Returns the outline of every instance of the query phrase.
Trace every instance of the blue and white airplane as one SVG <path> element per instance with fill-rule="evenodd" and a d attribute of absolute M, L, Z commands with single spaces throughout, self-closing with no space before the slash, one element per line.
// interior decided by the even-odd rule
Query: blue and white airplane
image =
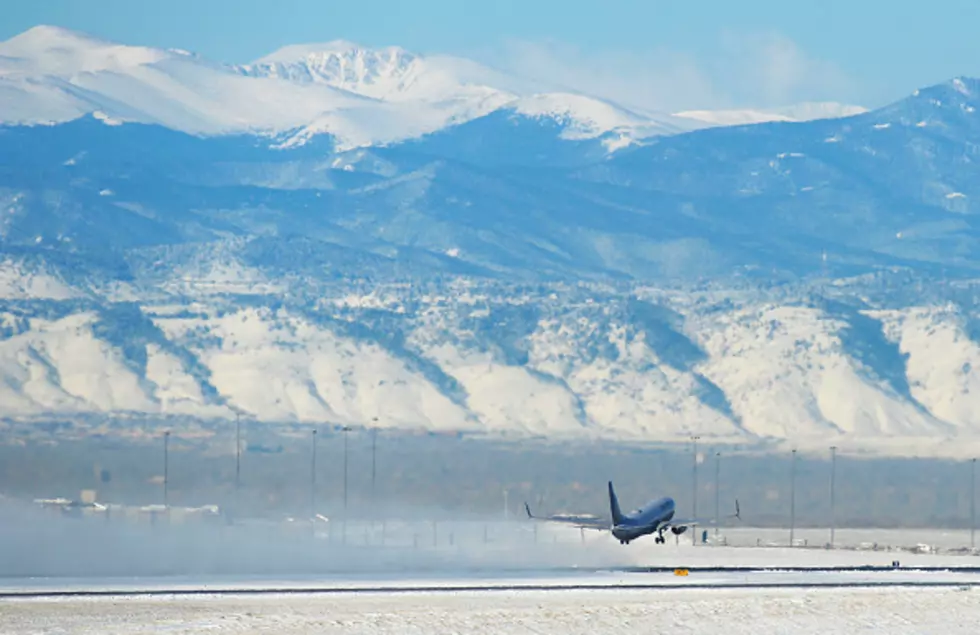
<path fill-rule="evenodd" d="M 665 544 L 664 532 L 669 529 L 674 535 L 681 535 L 690 528 L 700 525 L 715 524 L 713 520 L 699 520 L 695 519 L 683 520 L 675 519 L 675 501 L 669 497 L 657 499 L 630 513 L 623 514 L 611 480 L 608 484 L 611 520 L 589 515 L 556 515 L 544 517 L 535 517 L 531 512 L 529 505 L 525 502 L 525 508 L 529 518 L 533 519 L 572 524 L 581 528 L 596 529 L 609 529 L 614 537 L 625 545 L 640 537 L 656 533 L 655 543 Z M 738 501 L 735 500 L 735 514 L 727 517 L 741 519 Z"/>

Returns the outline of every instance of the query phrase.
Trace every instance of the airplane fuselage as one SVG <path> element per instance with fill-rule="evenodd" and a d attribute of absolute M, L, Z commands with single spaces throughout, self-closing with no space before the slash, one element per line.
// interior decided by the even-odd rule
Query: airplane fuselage
<path fill-rule="evenodd" d="M 611 521 L 609 525 L 598 517 L 581 515 L 566 515 L 546 517 L 545 520 L 575 524 L 581 529 L 608 529 L 619 542 L 625 545 L 638 538 L 652 534 L 657 534 L 655 539 L 658 544 L 665 544 L 664 533 L 669 529 L 676 537 L 697 526 L 711 521 L 700 521 L 696 519 L 675 519 L 675 501 L 669 497 L 659 498 L 630 513 L 623 513 L 616 495 L 612 481 L 608 481 L 608 490 Z M 735 500 L 735 514 L 727 518 L 741 519 L 738 502 Z M 534 518 L 529 505 L 525 501 L 525 509 L 529 518 Z"/>
<path fill-rule="evenodd" d="M 657 532 L 675 516 L 675 503 L 672 498 L 666 497 L 651 502 L 642 508 L 628 514 L 623 514 L 619 520 L 611 529 L 613 536 L 622 542 L 629 542 L 637 538 Z"/>

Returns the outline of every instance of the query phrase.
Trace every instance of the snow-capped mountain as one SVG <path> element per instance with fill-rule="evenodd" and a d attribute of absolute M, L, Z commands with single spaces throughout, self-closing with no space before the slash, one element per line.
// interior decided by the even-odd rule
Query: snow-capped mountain
<path fill-rule="evenodd" d="M 617 126 L 604 134 L 552 117 L 557 102 L 527 97 L 523 113 L 510 107 L 408 141 L 348 151 L 326 143 L 269 146 L 269 140 L 250 136 L 194 137 L 160 127 L 138 125 L 108 126 L 104 116 L 83 118 L 57 126 L 0 128 L 3 171 L 6 241 L 23 246 L 56 244 L 77 253 L 92 248 L 92 261 L 130 268 L 132 248 L 257 235 L 283 237 L 286 232 L 373 254 L 371 261 L 382 268 L 392 249 L 410 249 L 430 271 L 541 276 L 559 275 L 699 278 L 726 272 L 775 272 L 780 277 L 826 272 L 849 276 L 880 267 L 947 268 L 969 276 L 979 265 L 972 255 L 980 243 L 968 220 L 979 194 L 971 147 L 980 142 L 975 81 L 964 78 L 926 89 L 884 109 L 840 119 L 715 128 L 656 138 L 609 156 L 609 146 L 621 142 Z M 618 118 L 619 126 L 639 121 L 630 113 L 605 104 L 595 118 Z M 253 192 L 238 187 L 261 187 L 261 205 Z M 113 222 L 91 222 L 101 214 Z M 247 214 L 256 204 L 266 212 Z"/>
<path fill-rule="evenodd" d="M 533 94 L 546 90 L 543 85 L 496 71 L 466 59 L 449 56 L 419 56 L 398 47 L 389 47 L 377 50 L 364 48 L 348 41 L 334 41 L 327 43 L 287 46 L 250 64 L 237 67 L 240 73 L 254 77 L 274 77 L 297 83 L 322 84 L 382 101 L 423 101 L 434 102 L 472 97 L 481 98 L 494 94 L 502 94 L 511 96 Z"/>
<path fill-rule="evenodd" d="M 182 51 L 168 51 L 118 45 L 54 27 L 38 27 L 0 44 L 0 90 L 4 96 L 0 117 L 4 123 L 58 123 L 98 111 L 115 120 L 158 124 L 165 127 L 194 134 L 213 135 L 247 131 L 264 133 L 299 127 L 324 112 L 372 106 L 369 100 L 326 86 L 304 86 L 270 80 L 244 78 L 226 68 Z"/>
<path fill-rule="evenodd" d="M 825 444 L 830 439 L 883 454 L 974 452 L 980 440 L 978 377 L 980 234 L 977 224 L 980 81 L 962 77 L 925 89 L 869 113 L 823 105 L 766 115 L 780 120 L 729 127 L 641 112 L 551 86 L 530 85 L 465 61 L 335 44 L 286 49 L 245 68 L 213 64 L 188 53 L 121 46 L 43 27 L 0 44 L 0 414 L 22 425 L 43 417 L 173 416 L 207 420 L 240 411 L 265 421 L 383 422 L 387 426 L 574 438 L 679 441 L 693 432 L 720 442 Z"/>
<path fill-rule="evenodd" d="M 774 445 L 785 442 L 803 450 L 823 451 L 832 442 L 866 454 L 969 457 L 980 444 L 977 319 L 976 303 L 878 304 L 887 279 L 779 291 L 714 287 L 692 291 L 640 286 L 618 290 L 608 286 L 520 285 L 463 279 L 388 284 L 359 281 L 277 280 L 240 259 L 246 252 L 231 249 L 208 262 L 175 261 L 151 294 L 114 285 L 73 289 L 50 272 L 8 260 L 0 266 L 6 281 L 0 312 L 0 393 L 3 420 L 23 425 L 52 416 L 76 421 L 76 431 L 112 416 L 229 419 L 239 412 L 268 423 L 374 425 L 403 430 L 460 431 L 494 436 L 684 443 L 692 433 L 713 444 Z M 845 304 L 834 298 L 854 292 L 876 296 L 865 304 Z"/>
<path fill-rule="evenodd" d="M 502 111 L 561 123 L 565 139 L 603 138 L 606 150 L 617 150 L 644 139 L 727 123 L 830 116 L 831 109 L 824 105 L 785 113 L 692 111 L 673 115 L 629 109 L 602 99 L 504 73 L 463 58 L 440 55 L 421 57 L 394 46 L 376 50 L 341 41 L 285 47 L 248 65 L 232 66 L 215 63 L 184 51 L 121 45 L 57 27 L 39 26 L 0 44 L 0 124 L 58 123 L 99 112 L 107 120 L 150 123 L 197 135 L 252 134 L 283 136 L 279 143 L 291 148 L 320 135 L 330 135 L 341 148 L 363 147 L 412 139 Z"/>
<path fill-rule="evenodd" d="M 250 133 L 269 135 L 287 134 L 287 146 L 302 143 L 317 135 L 331 135 L 341 147 L 369 146 L 409 139 L 485 116 L 502 108 L 567 120 L 575 135 L 599 136 L 609 132 L 632 139 L 696 128 L 685 119 L 662 116 L 623 115 L 623 109 L 586 96 L 549 93 L 545 87 L 483 67 L 468 60 L 444 56 L 420 57 L 396 48 L 368 50 L 346 42 L 287 47 L 250 65 L 234 67 L 213 63 L 186 52 L 119 45 L 55 27 L 37 27 L 0 44 L 0 95 L 4 96 L 0 122 L 14 124 L 63 122 L 97 112 L 112 120 L 157 124 L 174 130 L 203 135 Z"/>
<path fill-rule="evenodd" d="M 778 121 L 791 122 L 799 122 L 823 119 L 836 119 L 866 113 L 868 109 L 860 106 L 828 102 L 806 102 L 785 107 L 772 109 L 697 110 L 686 111 L 675 113 L 675 117 L 698 121 L 711 126 L 724 126 L 743 125 Z"/>
<path fill-rule="evenodd" d="M 606 143 L 610 150 L 643 138 L 686 131 L 699 126 L 688 119 L 659 114 L 639 114 L 595 97 L 564 92 L 560 88 L 510 75 L 462 58 L 447 56 L 420 57 L 395 46 L 373 51 L 344 40 L 326 43 L 286 47 L 251 64 L 238 67 L 239 72 L 250 77 L 278 78 L 303 84 L 325 85 L 395 105 L 393 110 L 409 107 L 416 112 L 430 112 L 430 119 L 415 129 L 404 133 L 403 138 L 411 138 L 451 125 L 458 125 L 502 110 L 526 117 L 551 119 L 565 126 L 564 137 L 571 139 L 590 139 L 610 134 L 617 140 Z M 290 144 L 336 129 L 333 115 L 327 115 L 305 127 L 293 137 Z"/>
<path fill-rule="evenodd" d="M 40 26 L 31 29 L 2 43 L 4 61 L 3 74 L 5 78 L 16 76 L 28 77 L 35 76 L 70 77 L 85 73 L 111 72 L 125 74 L 141 66 L 149 66 L 163 61 L 181 53 L 136 46 L 125 46 L 105 41 L 77 32 L 50 26 Z"/>

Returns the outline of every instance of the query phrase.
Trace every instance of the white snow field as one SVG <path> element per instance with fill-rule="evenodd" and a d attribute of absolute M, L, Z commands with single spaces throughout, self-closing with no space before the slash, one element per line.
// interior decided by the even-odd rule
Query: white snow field
<path fill-rule="evenodd" d="M 536 116 L 547 116 L 570 123 L 575 138 L 593 138 L 613 131 L 625 138 L 617 147 L 644 137 L 681 132 L 703 126 L 703 122 L 662 114 L 638 114 L 589 96 L 564 94 L 540 83 L 505 74 L 465 59 L 446 56 L 421 57 L 394 46 L 376 50 L 341 41 L 285 47 L 249 65 L 233 66 L 209 61 L 189 52 L 122 45 L 58 27 L 38 26 L 0 44 L 0 122 L 18 124 L 59 123 L 92 113 L 106 121 L 150 123 L 194 134 L 213 135 L 239 132 L 290 133 L 286 145 L 302 144 L 317 134 L 332 133 L 346 149 L 416 137 L 484 116 L 500 109 Z"/>
<path fill-rule="evenodd" d="M 214 62 L 187 51 L 122 45 L 61 28 L 39 25 L 0 44 L 0 124 L 57 124 L 91 113 L 109 124 L 124 122 L 151 123 L 194 134 L 213 135 L 240 132 L 289 133 L 285 145 L 302 144 L 318 134 L 333 134 L 344 148 L 368 146 L 413 138 L 488 115 L 502 109 L 533 117 L 548 117 L 569 125 L 569 138 L 593 138 L 612 133 L 604 143 L 611 152 L 648 137 L 684 132 L 709 126 L 779 120 L 801 120 L 852 114 L 864 109 L 836 104 L 804 104 L 771 111 L 689 111 L 676 115 L 627 109 L 594 96 L 569 93 L 561 88 L 492 69 L 467 59 L 443 55 L 420 56 L 396 47 L 373 49 L 342 41 L 287 46 L 250 64 L 234 66 Z"/>
<path fill-rule="evenodd" d="M 408 430 L 461 430 L 485 434 L 544 435 L 556 439 L 608 439 L 662 442 L 687 441 L 692 433 L 722 445 L 791 439 L 801 451 L 823 452 L 835 441 L 851 451 L 898 456 L 973 457 L 980 443 L 980 374 L 980 345 L 967 335 L 967 314 L 948 306 L 918 306 L 867 313 L 881 324 L 882 334 L 906 358 L 907 395 L 877 376 L 849 351 L 843 337 L 847 324 L 820 309 L 746 300 L 736 308 L 708 310 L 693 306 L 694 298 L 676 297 L 673 303 L 684 316 L 683 332 L 704 351 L 704 358 L 688 368 L 673 368 L 643 337 L 630 337 L 609 317 L 584 318 L 563 306 L 547 307 L 528 337 L 528 363 L 512 364 L 487 352 L 468 332 L 461 318 L 482 304 L 463 297 L 426 296 L 407 333 L 406 347 L 457 383 L 462 395 L 454 395 L 400 353 L 283 309 L 228 308 L 210 297 L 212 289 L 196 289 L 193 303 L 146 301 L 143 310 L 169 341 L 195 355 L 221 400 L 210 400 L 189 368 L 169 349 L 150 343 L 145 368 L 126 362 L 119 347 L 96 336 L 97 315 L 84 311 L 62 316 L 23 318 L 14 311 L 0 312 L 0 325 L 12 331 L 0 344 L 0 393 L 4 415 L 16 417 L 135 412 L 229 420 L 237 410 L 265 422 L 315 423 L 328 420 L 358 427 L 377 417 L 379 427 Z M 9 299 L 70 297 L 83 294 L 42 271 L 27 271 L 17 262 L 0 263 L 1 295 Z M 378 304 L 394 314 L 405 310 L 400 299 L 354 292 L 323 301 L 357 310 Z M 256 275 L 227 266 L 228 283 L 213 283 L 217 291 L 265 283 Z M 730 413 L 702 398 L 705 378 L 725 397 Z M 618 352 L 613 358 L 588 353 L 597 334 Z M 188 292 L 190 282 L 177 275 L 173 293 Z"/>
<path fill-rule="evenodd" d="M 848 117 L 869 111 L 864 107 L 832 102 L 808 102 L 782 108 L 769 109 L 711 110 L 693 110 L 674 113 L 676 117 L 686 118 L 714 126 L 724 126 L 747 125 L 766 122 L 778 121 L 789 122 Z"/>
<path fill-rule="evenodd" d="M 0 630 L 9 635 L 21 635 L 50 632 L 104 635 L 142 633 L 275 633 L 279 634 L 366 633 L 547 633 L 575 634 L 620 633 L 626 630 L 649 633 L 724 633 L 728 635 L 770 633 L 819 634 L 868 632 L 895 635 L 942 632 L 946 635 L 974 633 L 980 620 L 979 590 L 903 589 L 795 590 L 600 590 L 445 592 L 394 594 L 232 596 L 17 600 L 0 602 Z"/>
<path fill-rule="evenodd" d="M 974 633 L 980 618 L 980 559 L 976 556 L 888 551 L 692 546 L 686 536 L 662 546 L 640 540 L 626 548 L 614 543 L 607 533 L 585 532 L 543 524 L 533 538 L 526 524 L 512 523 L 512 535 L 497 527 L 488 545 L 482 537 L 446 542 L 447 531 L 464 536 L 464 526 L 441 526 L 439 546 L 426 545 L 419 551 L 402 543 L 372 547 L 354 540 L 359 528 L 352 527 L 350 545 L 306 545 L 329 556 L 323 573 L 75 578 L 0 578 L 0 632 L 9 635 L 44 633 L 335 633 L 608 633 L 631 629 L 646 632 L 713 633 L 935 633 Z M 881 543 L 910 544 L 921 538 L 916 533 L 869 533 Z M 737 537 L 728 529 L 722 535 L 740 545 L 760 530 L 741 528 Z M 888 566 L 894 559 L 902 562 L 899 569 L 832 571 L 834 567 Z M 372 568 L 366 561 L 382 554 L 402 567 Z M 866 537 L 841 530 L 841 544 Z M 349 564 L 330 569 L 331 559 L 346 556 Z M 753 568 L 757 570 L 698 570 L 709 567 Z M 969 536 L 962 533 L 944 538 L 954 544 Z M 690 568 L 688 576 L 675 576 L 673 568 Z M 201 549 L 183 548 L 204 558 Z"/>

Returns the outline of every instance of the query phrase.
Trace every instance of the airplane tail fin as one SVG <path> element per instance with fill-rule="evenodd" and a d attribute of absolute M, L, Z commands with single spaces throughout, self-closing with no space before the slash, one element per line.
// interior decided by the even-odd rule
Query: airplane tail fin
<path fill-rule="evenodd" d="M 613 484 L 610 480 L 608 484 L 608 489 L 612 521 L 614 526 L 621 524 L 623 516 L 619 504 L 618 500 L 613 487 Z"/>

